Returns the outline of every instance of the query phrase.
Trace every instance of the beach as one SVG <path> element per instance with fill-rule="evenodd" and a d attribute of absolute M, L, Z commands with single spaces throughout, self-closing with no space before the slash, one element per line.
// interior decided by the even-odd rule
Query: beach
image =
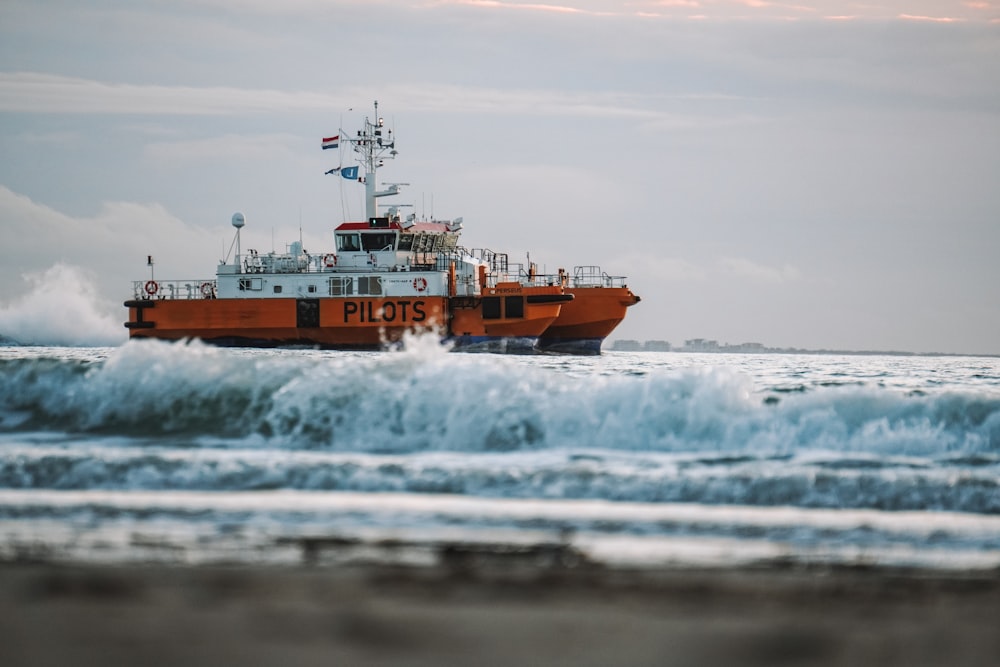
<path fill-rule="evenodd" d="M 996 613 L 1000 606 L 1000 574 L 994 572 L 962 574 L 873 568 L 781 567 L 725 569 L 666 568 L 613 571 L 598 567 L 540 566 L 500 559 L 451 555 L 432 565 L 265 566 L 65 565 L 50 563 L 8 563 L 0 567 L 0 665 L 23 665 L 430 665 L 453 664 L 500 665 L 793 665 L 996 665 L 1000 660 Z"/>

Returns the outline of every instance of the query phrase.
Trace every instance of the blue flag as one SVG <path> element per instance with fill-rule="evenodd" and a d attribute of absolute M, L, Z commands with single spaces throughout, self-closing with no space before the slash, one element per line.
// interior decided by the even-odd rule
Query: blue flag
<path fill-rule="evenodd" d="M 358 179 L 358 166 L 353 166 L 349 167 L 341 168 L 341 174 L 345 179 L 354 180 Z"/>

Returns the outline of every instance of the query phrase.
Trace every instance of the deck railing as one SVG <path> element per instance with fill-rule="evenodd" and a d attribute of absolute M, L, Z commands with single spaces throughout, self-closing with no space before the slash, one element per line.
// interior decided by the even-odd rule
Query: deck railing
<path fill-rule="evenodd" d="M 145 281 L 133 281 L 133 297 L 138 300 L 149 299 L 198 299 L 215 298 L 217 291 L 216 281 L 212 279 L 166 280 L 150 279 Z"/>

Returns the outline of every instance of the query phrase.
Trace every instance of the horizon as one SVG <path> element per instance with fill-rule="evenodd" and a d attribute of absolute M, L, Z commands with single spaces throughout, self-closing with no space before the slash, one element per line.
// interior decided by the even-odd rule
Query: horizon
<path fill-rule="evenodd" d="M 601 351 L 651 352 L 673 352 L 699 354 L 800 354 L 804 355 L 817 354 L 823 355 L 868 356 L 964 357 L 973 357 L 993 358 L 1000 357 L 1000 353 L 959 353 L 939 351 L 917 351 L 866 349 L 817 349 L 792 346 L 774 347 L 763 344 L 748 342 L 738 343 L 720 342 L 709 339 L 690 339 L 680 346 L 663 339 L 639 339 L 617 338 L 610 336 L 605 342 Z M 687 343 L 691 340 L 704 340 L 717 343 L 718 347 L 713 349 L 688 349 Z M 650 349 L 651 344 L 655 346 L 665 343 L 670 349 Z M 753 345 L 761 345 L 760 350 L 742 349 Z M 635 345 L 637 349 L 624 349 Z"/>

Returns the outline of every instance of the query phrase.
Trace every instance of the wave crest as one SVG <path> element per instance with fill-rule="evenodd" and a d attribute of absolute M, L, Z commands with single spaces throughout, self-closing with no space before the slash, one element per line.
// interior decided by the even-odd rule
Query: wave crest
<path fill-rule="evenodd" d="M 368 354 L 227 351 L 198 343 L 170 344 L 157 341 L 129 341 L 101 362 L 34 358 L 0 360 L 1 429 L 231 439 L 240 443 L 266 441 L 270 447 L 383 453 L 433 451 L 478 452 L 559 449 L 605 449 L 767 455 L 783 455 L 803 450 L 867 452 L 882 455 L 948 456 L 1000 452 L 1000 399 L 966 394 L 909 395 L 884 389 L 840 387 L 787 396 L 775 405 L 754 391 L 751 377 L 727 368 L 666 369 L 641 376 L 593 376 L 585 382 L 503 357 L 449 354 L 438 345 L 413 345 L 397 353 Z"/>
<path fill-rule="evenodd" d="M 24 277 L 29 285 L 28 292 L 8 305 L 0 307 L 0 337 L 25 345 L 89 346 L 115 346 L 125 341 L 127 337 L 121 321 L 116 321 L 108 312 L 109 308 L 102 305 L 91 276 L 79 267 L 58 263 L 44 272 L 28 274 Z"/>

